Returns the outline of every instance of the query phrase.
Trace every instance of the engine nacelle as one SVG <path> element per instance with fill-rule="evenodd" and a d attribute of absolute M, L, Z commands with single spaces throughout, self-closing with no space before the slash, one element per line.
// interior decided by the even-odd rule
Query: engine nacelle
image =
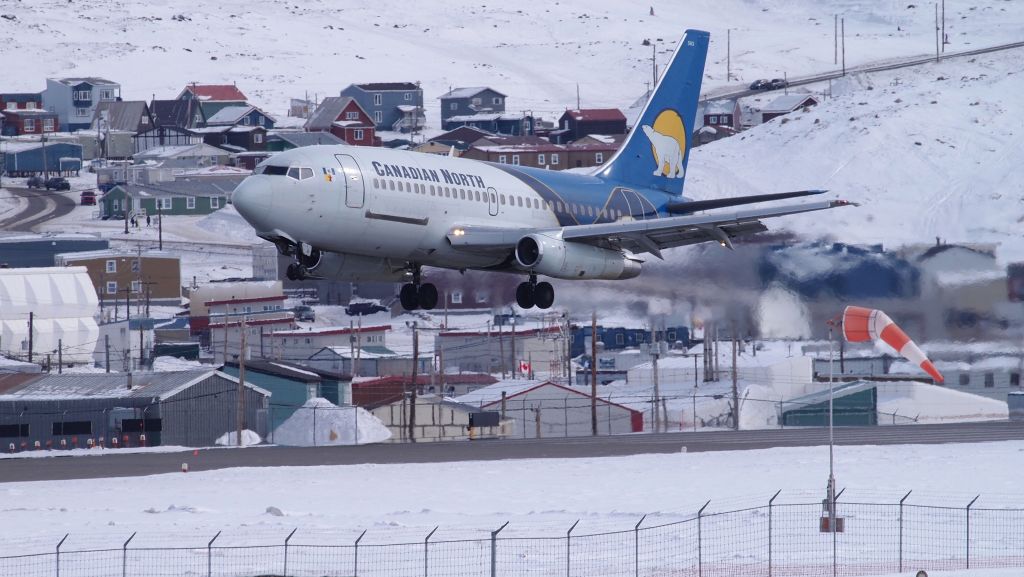
<path fill-rule="evenodd" d="M 637 277 L 641 271 L 641 261 L 622 252 L 574 242 L 567 242 L 558 237 L 535 233 L 525 236 L 518 241 L 515 251 L 515 257 L 521 266 L 536 273 L 555 278 L 568 279 L 595 279 L 616 280 Z"/>
<path fill-rule="evenodd" d="M 407 271 L 402 267 L 394 267 L 389 259 L 385 259 L 351 254 L 330 252 L 313 249 L 309 255 L 303 255 L 302 260 L 310 273 L 322 278 L 352 282 L 367 281 L 394 282 L 403 280 Z"/>

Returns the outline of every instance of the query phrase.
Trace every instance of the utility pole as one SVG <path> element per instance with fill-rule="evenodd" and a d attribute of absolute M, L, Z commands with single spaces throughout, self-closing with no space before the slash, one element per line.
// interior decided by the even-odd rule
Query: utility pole
<path fill-rule="evenodd" d="M 354 379 L 356 375 L 355 352 L 355 338 L 354 325 L 353 321 L 350 321 L 350 365 L 352 378 Z"/>
<path fill-rule="evenodd" d="M 511 325 L 511 357 L 512 365 L 511 370 L 513 379 L 517 378 L 518 372 L 518 361 L 516 355 L 516 344 L 515 321 L 514 311 L 510 319 Z"/>
<path fill-rule="evenodd" d="M 32 364 L 33 358 L 33 352 L 34 316 L 34 312 L 29 312 L 28 329 L 28 362 Z"/>
<path fill-rule="evenodd" d="M 737 371 L 737 342 L 735 326 L 734 323 L 732 333 L 732 386 L 733 408 L 733 430 L 739 430 L 739 417 Z"/>
<path fill-rule="evenodd" d="M 357 322 L 355 338 L 356 338 L 355 363 L 353 366 L 353 371 L 356 372 L 361 364 L 361 316 L 357 316 Z"/>
<path fill-rule="evenodd" d="M 418 321 L 412 321 L 413 337 L 413 352 L 412 375 L 412 380 L 410 400 L 410 413 L 409 417 L 408 430 L 410 442 L 415 443 L 415 421 L 416 413 L 418 354 L 419 349 L 418 340 Z"/>
<path fill-rule="evenodd" d="M 131 341 L 130 336 L 130 286 L 124 289 L 126 296 L 126 318 L 127 326 L 125 342 L 125 350 L 124 357 L 127 364 L 127 371 L 131 373 L 131 360 L 130 345 Z"/>
<path fill-rule="evenodd" d="M 41 142 L 41 149 L 43 164 L 43 176 L 44 180 L 48 178 L 48 167 L 46 149 L 46 138 L 45 134 L 40 134 Z"/>
<path fill-rule="evenodd" d="M 110 372 L 110 355 L 109 334 L 104 335 L 105 345 L 105 372 L 108 373 Z"/>
<path fill-rule="evenodd" d="M 656 53 L 657 47 L 656 42 L 652 41 L 651 43 L 652 49 L 652 93 L 656 89 L 658 81 L 657 65 L 656 60 Z"/>
<path fill-rule="evenodd" d="M 591 337 L 591 405 L 592 435 L 596 437 L 598 433 L 597 414 L 597 405 L 596 401 L 597 387 L 597 331 L 596 310 L 592 312 Z"/>
<path fill-rule="evenodd" d="M 242 447 L 242 430 L 245 411 L 244 402 L 245 356 L 246 340 L 247 332 L 245 315 L 243 315 L 240 324 L 241 333 L 240 340 L 239 371 L 239 377 L 237 397 L 236 428 L 236 446 Z M 315 429 L 313 432 L 315 438 Z"/>
<path fill-rule="evenodd" d="M 727 82 L 731 80 L 731 29 L 727 29 L 727 75 L 726 80 Z"/>
<path fill-rule="evenodd" d="M 838 14 L 834 14 L 834 64 L 838 64 L 838 18 L 839 20 Z"/>
<path fill-rule="evenodd" d="M 936 58 L 936 62 L 939 62 L 940 58 L 940 36 L 939 13 L 939 8 L 938 4 L 935 4 L 935 40 Z"/>
<path fill-rule="evenodd" d="M 845 18 L 840 19 L 841 29 L 841 40 L 842 72 L 842 76 L 845 76 L 846 72 L 845 63 Z"/>
<path fill-rule="evenodd" d="M 658 366 L 659 353 L 655 326 L 652 321 L 651 332 L 651 346 L 654 393 L 654 397 L 652 406 L 653 410 L 653 421 L 655 433 L 661 432 L 661 422 L 659 410 L 660 396 Z"/>
<path fill-rule="evenodd" d="M 162 208 L 159 201 L 156 201 L 156 205 L 158 214 L 158 250 L 162 251 Z"/>
<path fill-rule="evenodd" d="M 941 32 L 942 52 L 944 53 L 947 42 L 947 37 L 945 31 L 945 0 L 942 0 L 941 7 Z"/>
<path fill-rule="evenodd" d="M 58 339 L 58 347 L 57 351 L 58 357 L 58 373 L 62 375 L 62 368 L 63 364 L 62 359 L 62 339 Z"/>
<path fill-rule="evenodd" d="M 506 374 L 506 367 L 504 354 L 503 333 L 502 329 L 504 322 L 498 324 L 499 340 L 499 345 L 500 367 L 501 371 L 502 379 L 504 379 Z"/>

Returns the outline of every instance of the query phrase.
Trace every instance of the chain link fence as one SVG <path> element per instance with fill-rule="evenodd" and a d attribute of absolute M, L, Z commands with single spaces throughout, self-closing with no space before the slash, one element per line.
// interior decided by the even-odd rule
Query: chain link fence
<path fill-rule="evenodd" d="M 827 531 L 828 509 L 823 503 L 775 503 L 776 497 L 762 506 L 724 512 L 705 513 L 707 506 L 683 521 L 648 525 L 646 517 L 619 531 L 589 534 L 575 533 L 575 523 L 561 536 L 501 537 L 506 525 L 494 528 L 489 539 L 434 540 L 436 528 L 417 542 L 393 543 L 365 542 L 366 531 L 349 543 L 326 543 L 322 535 L 308 541 L 295 529 L 276 544 L 240 546 L 218 545 L 219 532 L 202 547 L 131 547 L 135 533 L 110 548 L 86 550 L 63 548 L 64 540 L 45 553 L 0 556 L 0 577 L 127 577 L 131 576 L 290 577 L 358 576 L 369 577 L 495 577 L 500 576 L 631 577 L 750 577 L 859 576 L 910 571 L 1024 567 L 1024 509 L 987 509 L 973 507 L 974 501 L 962 507 L 942 507 L 897 503 L 837 503 L 836 513 L 838 532 Z"/>

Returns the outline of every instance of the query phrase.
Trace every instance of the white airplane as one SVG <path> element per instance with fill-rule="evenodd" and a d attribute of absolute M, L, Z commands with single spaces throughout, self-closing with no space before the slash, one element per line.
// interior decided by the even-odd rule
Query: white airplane
<path fill-rule="evenodd" d="M 694 213 L 718 208 L 825 193 L 812 190 L 691 202 L 681 196 L 709 38 L 707 31 L 687 30 L 638 121 L 617 154 L 588 175 L 371 147 L 313 146 L 290 150 L 268 158 L 234 190 L 232 203 L 261 237 L 275 243 L 281 253 L 296 257 L 287 274 L 290 279 L 325 278 L 354 281 L 406 281 L 399 295 L 404 309 L 433 309 L 438 303 L 436 286 L 422 282 L 421 267 L 516 272 L 528 278 L 516 288 L 518 306 L 546 309 L 554 303 L 554 289 L 549 282 L 537 282 L 539 275 L 561 279 L 626 279 L 640 275 L 644 252 L 661 259 L 665 248 L 714 241 L 732 249 L 732 238 L 768 230 L 760 219 L 850 205 L 838 200 L 719 213 Z"/>

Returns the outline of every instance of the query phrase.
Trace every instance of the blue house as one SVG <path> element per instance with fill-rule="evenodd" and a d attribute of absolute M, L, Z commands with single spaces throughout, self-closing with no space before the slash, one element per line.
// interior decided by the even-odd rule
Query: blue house
<path fill-rule="evenodd" d="M 908 298 L 917 296 L 920 292 L 920 273 L 917 267 L 896 254 L 885 252 L 881 245 L 859 246 L 836 243 L 812 243 L 797 245 L 782 245 L 770 248 L 759 265 L 759 273 L 763 287 L 777 283 L 808 299 L 835 298 L 843 299 Z M 828 262 L 828 267 L 810 267 L 808 263 Z"/>
<path fill-rule="evenodd" d="M 651 331 L 643 329 L 633 329 L 618 327 L 606 327 L 598 325 L 597 330 L 597 340 L 604 344 L 604 351 L 619 350 L 632 347 L 636 347 L 645 342 L 649 343 L 651 339 Z M 588 325 L 573 327 L 570 349 L 570 356 L 574 357 L 590 353 L 592 328 Z M 690 346 L 690 331 L 688 327 L 682 326 L 678 327 L 668 327 L 663 330 L 654 331 L 658 341 L 664 341 L 670 344 L 678 343 L 684 347 Z"/>
<path fill-rule="evenodd" d="M 505 112 L 506 95 L 487 87 L 466 87 L 453 89 L 440 97 L 441 103 L 441 121 L 443 126 L 449 118 L 455 116 L 465 116 L 483 113 L 501 113 Z"/>
<path fill-rule="evenodd" d="M 535 121 L 533 116 L 524 114 L 508 113 L 480 113 L 470 115 L 452 116 L 443 122 L 442 126 L 444 130 L 451 131 L 463 126 L 470 127 L 489 132 L 496 135 L 513 136 L 530 136 L 534 134 Z"/>
<path fill-rule="evenodd" d="M 9 142 L 4 145 L 2 165 L 7 176 L 28 176 L 45 172 L 62 175 L 77 175 L 81 168 L 82 163 L 83 149 L 82 145 L 60 142 Z"/>
<path fill-rule="evenodd" d="M 245 368 L 245 381 L 271 393 L 269 407 L 270 430 L 272 430 L 293 415 L 307 400 L 318 397 L 325 398 L 335 404 L 339 401 L 337 380 L 326 386 L 321 377 L 306 368 L 279 361 L 271 362 L 259 360 L 247 360 Z M 221 370 L 225 373 L 237 378 L 239 374 L 239 367 L 237 363 L 228 363 Z"/>
<path fill-rule="evenodd" d="M 378 131 L 387 131 L 410 132 L 422 128 L 425 119 L 423 111 L 423 93 L 418 83 L 396 82 L 394 83 L 381 83 L 353 84 L 341 91 L 340 96 L 353 98 L 370 114 Z"/>

